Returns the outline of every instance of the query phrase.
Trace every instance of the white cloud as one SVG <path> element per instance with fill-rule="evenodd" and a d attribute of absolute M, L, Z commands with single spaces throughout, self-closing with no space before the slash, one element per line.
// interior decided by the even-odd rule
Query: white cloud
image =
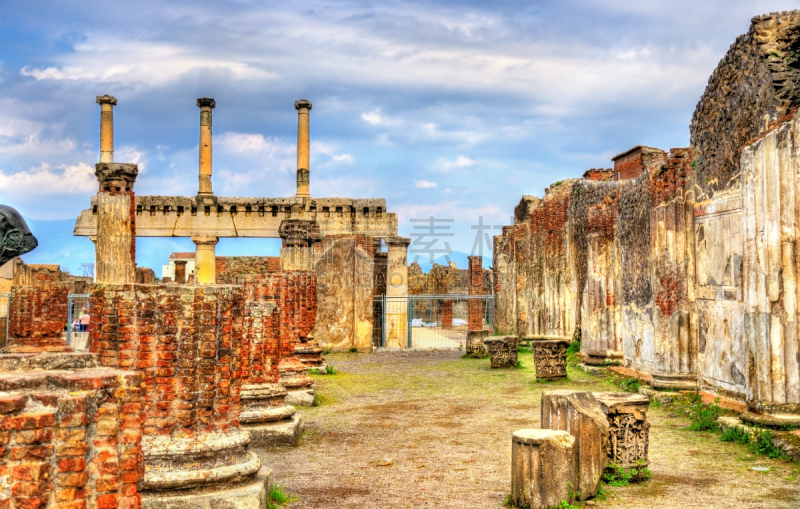
<path fill-rule="evenodd" d="M 415 180 L 415 188 L 436 188 L 437 184 L 435 182 L 424 180 Z"/>
<path fill-rule="evenodd" d="M 402 120 L 388 117 L 388 116 L 381 114 L 380 108 L 369 112 L 362 113 L 361 116 L 362 120 L 372 125 L 390 126 L 395 125 L 402 123 Z"/>
<path fill-rule="evenodd" d="M 38 167 L 12 174 L 0 173 L 0 192 L 5 195 L 21 195 L 27 198 L 66 194 L 91 194 L 97 191 L 97 183 L 95 175 L 95 168 L 86 163 L 82 162 L 74 165 L 64 165 L 53 167 L 46 163 Z"/>
<path fill-rule="evenodd" d="M 442 158 L 438 160 L 434 166 L 437 169 L 443 171 L 449 171 L 459 169 L 467 168 L 476 164 L 478 161 L 472 159 L 466 156 L 459 155 L 455 160 L 449 160 Z"/>
<path fill-rule="evenodd" d="M 347 153 L 343 153 L 343 154 L 338 155 L 334 155 L 333 154 L 332 159 L 338 162 L 347 163 L 353 163 L 355 159 L 353 155 Z"/>

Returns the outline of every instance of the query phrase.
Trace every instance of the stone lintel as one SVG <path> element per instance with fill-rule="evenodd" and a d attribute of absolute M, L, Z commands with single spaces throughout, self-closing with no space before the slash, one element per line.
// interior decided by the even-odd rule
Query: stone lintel
<path fill-rule="evenodd" d="M 405 237 L 395 236 L 393 237 L 387 237 L 386 242 L 388 246 L 397 247 L 407 247 L 411 244 L 411 239 Z"/>

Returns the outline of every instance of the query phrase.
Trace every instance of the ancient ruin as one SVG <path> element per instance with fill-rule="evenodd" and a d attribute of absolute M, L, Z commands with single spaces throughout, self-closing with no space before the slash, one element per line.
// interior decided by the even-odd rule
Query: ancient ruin
<path fill-rule="evenodd" d="M 796 186 L 800 91 L 796 85 L 799 12 L 793 11 L 754 17 L 749 32 L 738 38 L 719 64 L 698 104 L 691 123 L 691 147 L 665 151 L 640 145 L 613 157 L 613 169 L 591 169 L 580 178 L 556 182 L 547 189 L 543 198 L 524 196 L 515 209 L 515 224 L 507 227 L 494 241 L 495 313 L 500 329 L 517 331 L 521 338 L 579 339 L 587 364 L 620 363 L 653 376 L 653 388 L 700 389 L 723 392 L 747 403 L 753 415 L 768 415 L 785 423 L 800 423 L 800 374 L 797 331 L 795 227 L 797 223 Z"/>
<path fill-rule="evenodd" d="M 529 507 L 533 509 L 549 509 L 557 506 L 563 501 L 570 500 L 570 492 L 576 481 L 576 457 L 574 449 L 575 437 L 566 431 L 545 429 L 524 429 L 512 433 L 512 457 L 511 496 L 517 507 Z"/>

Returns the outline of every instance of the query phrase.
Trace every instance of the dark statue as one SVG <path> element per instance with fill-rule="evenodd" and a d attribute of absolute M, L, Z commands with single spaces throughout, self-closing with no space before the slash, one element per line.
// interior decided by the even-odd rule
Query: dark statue
<path fill-rule="evenodd" d="M 38 241 L 31 232 L 22 216 L 13 208 L 5 205 L 0 205 L 0 266 L 16 257 L 31 251 L 38 246 Z"/>

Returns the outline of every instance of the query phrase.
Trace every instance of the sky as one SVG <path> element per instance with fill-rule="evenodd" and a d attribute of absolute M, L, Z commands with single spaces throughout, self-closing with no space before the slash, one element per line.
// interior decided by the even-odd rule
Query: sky
<path fill-rule="evenodd" d="M 451 249 L 460 265 L 468 252 L 491 257 L 491 246 L 476 236 L 475 224 L 492 226 L 482 233 L 498 234 L 523 194 L 541 195 L 549 183 L 579 176 L 589 168 L 611 167 L 610 157 L 638 144 L 666 149 L 688 146 L 690 119 L 710 75 L 737 35 L 747 32 L 752 16 L 794 7 L 790 1 L 538 1 L 450 2 L 427 0 L 398 1 L 278 2 L 200 0 L 74 1 L 30 1 L 0 3 L 0 202 L 17 208 L 28 221 L 41 246 L 22 258 L 31 263 L 61 263 L 63 268 L 79 273 L 79 264 L 94 260 L 91 241 L 70 236 L 74 220 L 97 190 L 94 168 L 99 156 L 99 108 L 94 97 L 105 94 L 115 95 L 115 161 L 139 164 L 136 194 L 193 195 L 197 192 L 199 110 L 195 98 L 213 97 L 214 192 L 220 196 L 294 197 L 297 117 L 293 101 L 303 98 L 311 101 L 311 194 L 315 197 L 386 198 L 388 211 L 398 213 L 400 235 L 413 237 L 424 224 L 410 220 L 436 217 L 447 228 L 434 249 Z M 137 239 L 138 263 L 159 270 L 172 251 L 194 250 L 189 239 Z M 223 239 L 216 250 L 221 255 L 276 255 L 279 241 Z"/>

